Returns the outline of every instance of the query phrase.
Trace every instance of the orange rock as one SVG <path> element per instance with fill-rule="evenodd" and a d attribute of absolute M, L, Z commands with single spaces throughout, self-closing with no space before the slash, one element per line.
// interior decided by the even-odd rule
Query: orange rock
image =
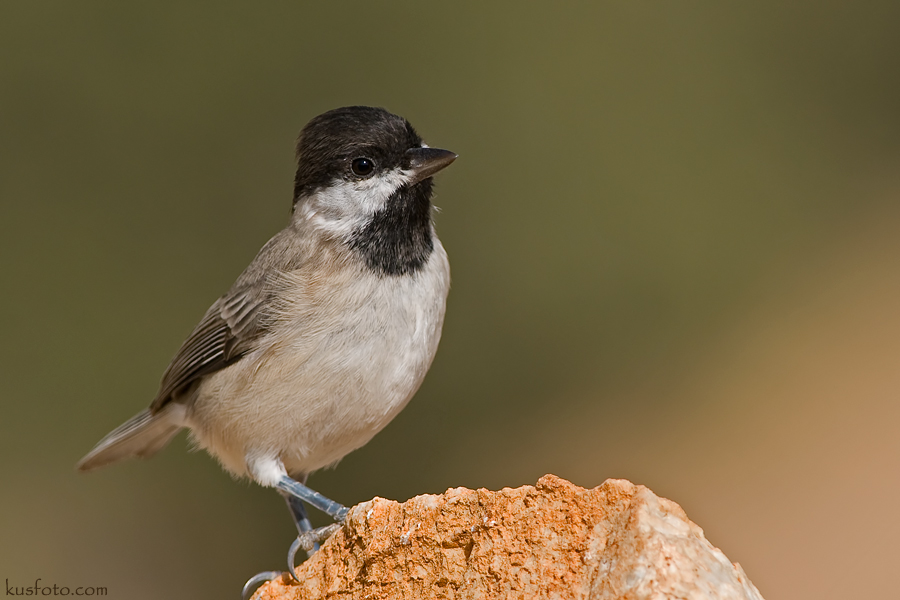
<path fill-rule="evenodd" d="M 532 486 L 496 491 L 456 488 L 439 495 L 420 495 L 402 504 L 379 498 L 354 506 L 343 529 L 332 536 L 315 556 L 296 569 L 300 585 L 285 583 L 284 578 L 266 584 L 253 596 L 257 600 L 315 600 L 333 598 L 344 600 L 401 600 L 522 598 L 572 598 L 597 600 L 666 598 L 763 600 L 738 564 L 734 565 L 704 538 L 702 530 L 688 519 L 680 506 L 626 480 L 610 480 L 588 491 L 549 474 Z"/>

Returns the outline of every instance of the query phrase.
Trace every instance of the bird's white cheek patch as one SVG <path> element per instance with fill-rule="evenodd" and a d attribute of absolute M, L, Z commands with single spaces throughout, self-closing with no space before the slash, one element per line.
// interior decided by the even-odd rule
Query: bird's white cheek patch
<path fill-rule="evenodd" d="M 395 191 L 410 180 L 409 173 L 396 169 L 370 178 L 358 181 L 339 181 L 315 193 L 304 206 L 303 216 L 318 228 L 333 234 L 343 235 L 351 233 L 366 222 L 376 213 L 384 208 L 388 200 Z"/>

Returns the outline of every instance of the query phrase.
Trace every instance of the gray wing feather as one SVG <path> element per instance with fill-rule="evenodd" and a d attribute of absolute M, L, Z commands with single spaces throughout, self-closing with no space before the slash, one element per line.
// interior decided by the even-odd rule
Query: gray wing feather
<path fill-rule="evenodd" d="M 275 236 L 266 244 L 230 290 L 210 307 L 201 321 L 181 347 L 163 376 L 159 393 L 149 408 L 154 415 L 171 400 L 200 378 L 228 366 L 256 347 L 256 342 L 267 332 L 269 324 L 266 313 L 274 288 L 272 284 L 279 274 L 297 267 L 302 259 L 291 239 L 290 232 L 285 230 Z"/>
<path fill-rule="evenodd" d="M 149 409 L 155 414 L 170 400 L 202 376 L 219 370 L 233 363 L 253 347 L 255 341 L 263 334 L 265 329 L 260 318 L 260 308 L 263 298 L 258 298 L 259 294 L 247 294 L 245 290 L 238 290 L 219 299 L 210 307 L 199 324 L 183 344 L 163 376 L 159 393 Z"/>

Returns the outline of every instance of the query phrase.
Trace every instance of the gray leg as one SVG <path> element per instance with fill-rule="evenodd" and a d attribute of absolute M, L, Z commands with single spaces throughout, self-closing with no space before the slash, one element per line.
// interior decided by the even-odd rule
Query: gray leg
<path fill-rule="evenodd" d="M 298 531 L 298 536 L 301 537 L 313 531 L 313 528 L 306 512 L 303 502 L 297 498 L 281 492 L 287 504 Z M 319 545 L 316 541 L 312 548 L 306 552 L 309 558 L 316 551 L 319 549 Z M 289 555 L 289 565 L 293 566 L 293 557 Z"/>
<path fill-rule="evenodd" d="M 287 560 L 288 571 L 296 582 L 295 569 L 295 557 L 300 548 L 304 549 L 309 558 L 319 549 L 319 543 L 331 536 L 340 526 L 336 524 L 316 529 L 313 528 L 308 518 L 303 501 L 294 496 L 281 492 L 287 503 L 298 531 L 298 536 L 289 548 Z"/>
<path fill-rule="evenodd" d="M 348 514 L 349 509 L 323 496 L 302 483 L 284 475 L 278 482 L 275 487 L 280 491 L 305 502 L 325 513 L 338 522 L 343 522 Z"/>
<path fill-rule="evenodd" d="M 299 534 L 302 534 L 311 531 L 313 528 L 306 512 L 305 506 L 301 500 L 284 492 L 280 492 L 287 504 Z"/>
<path fill-rule="evenodd" d="M 319 543 L 325 540 L 338 530 L 348 514 L 349 509 L 323 496 L 305 485 L 305 475 L 300 481 L 284 476 L 275 486 L 286 500 L 299 534 L 288 551 L 288 573 L 296 582 L 295 567 L 295 556 L 301 547 L 305 550 L 310 557 L 318 548 Z M 258 574 L 245 583 L 242 593 L 243 600 L 248 600 L 259 586 L 280 576 L 279 572 L 272 571 Z M 304 502 L 322 511 L 334 519 L 337 523 L 324 527 L 313 529 L 306 513 Z"/>

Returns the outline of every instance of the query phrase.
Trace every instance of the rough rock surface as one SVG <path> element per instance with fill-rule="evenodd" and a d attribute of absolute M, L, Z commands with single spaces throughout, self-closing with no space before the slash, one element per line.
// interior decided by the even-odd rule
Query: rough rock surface
<path fill-rule="evenodd" d="M 532 486 L 496 491 L 454 488 L 441 495 L 420 495 L 402 504 L 379 498 L 353 507 L 344 528 L 331 537 L 314 557 L 296 569 L 301 585 L 286 583 L 283 578 L 266 584 L 254 595 L 255 600 L 388 599 L 402 600 L 515 598 L 580 599 L 763 599 L 738 565 L 731 562 L 705 539 L 701 528 L 690 521 L 678 505 L 626 480 L 610 480 L 588 491 L 549 474 Z"/>

